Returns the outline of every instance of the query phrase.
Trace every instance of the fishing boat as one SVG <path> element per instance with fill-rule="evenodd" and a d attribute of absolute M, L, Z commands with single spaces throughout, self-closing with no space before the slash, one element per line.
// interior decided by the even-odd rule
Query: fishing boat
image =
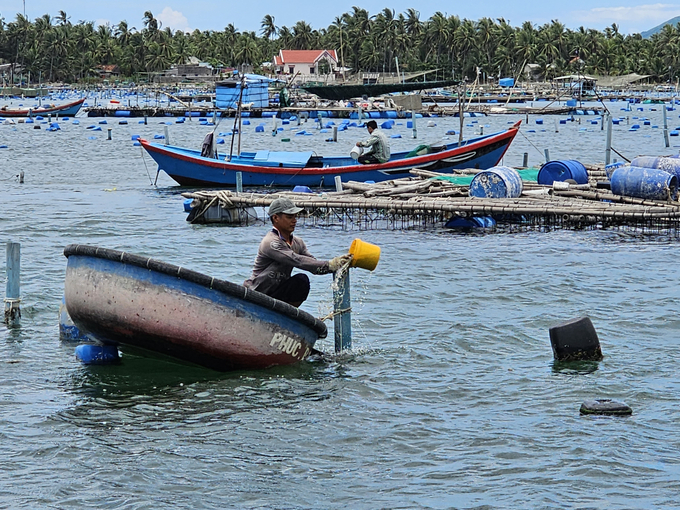
<path fill-rule="evenodd" d="M 162 170 L 180 185 L 193 186 L 234 187 L 240 171 L 243 186 L 287 186 L 334 187 L 334 176 L 340 176 L 343 181 L 381 181 L 409 176 L 409 171 L 414 168 L 446 173 L 465 168 L 487 169 L 498 164 L 516 135 L 520 125 L 521 120 L 505 131 L 454 143 L 428 146 L 420 146 L 411 151 L 393 154 L 388 162 L 375 164 L 362 164 L 350 157 L 324 157 L 316 155 L 314 151 L 294 152 L 267 151 L 243 152 L 230 158 L 228 154 L 218 154 L 217 158 L 201 156 L 201 151 L 159 144 L 140 139 L 140 143 L 158 165 L 158 171 Z"/>
<path fill-rule="evenodd" d="M 6 106 L 0 108 L 0 117 L 29 117 L 50 115 L 71 116 L 75 116 L 79 111 L 85 100 L 85 97 L 74 102 L 56 106 L 50 106 L 25 109 L 11 109 Z"/>
<path fill-rule="evenodd" d="M 243 369 L 257 369 L 299 362 L 315 352 L 313 348 L 317 339 L 326 337 L 327 331 L 325 324 L 304 311 L 243 286 L 149 258 L 115 250 L 85 245 L 68 245 L 63 252 L 68 259 L 65 280 L 65 305 L 74 324 L 83 334 L 104 344 L 145 350 L 220 371 Z"/>

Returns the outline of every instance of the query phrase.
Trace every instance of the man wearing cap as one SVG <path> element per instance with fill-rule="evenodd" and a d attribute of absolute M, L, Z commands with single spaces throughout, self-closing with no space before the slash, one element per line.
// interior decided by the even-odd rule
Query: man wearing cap
<path fill-rule="evenodd" d="M 290 276 L 294 267 L 316 274 L 327 274 L 337 271 L 351 260 L 351 254 L 342 255 L 327 261 L 317 260 L 308 250 L 303 240 L 292 235 L 297 221 L 297 214 L 304 209 L 297 207 L 289 198 L 278 198 L 271 203 L 268 211 L 273 227 L 261 241 L 251 277 L 243 283 L 245 287 L 258 291 L 297 307 L 307 299 L 310 289 L 310 283 L 307 274 L 301 273 Z"/>
<path fill-rule="evenodd" d="M 357 147 L 369 148 L 358 159 L 359 163 L 364 164 L 384 163 L 389 161 L 391 153 L 387 137 L 382 130 L 378 129 L 377 124 L 374 120 L 370 120 L 366 124 L 367 129 L 370 136 L 366 141 L 356 143 Z"/>

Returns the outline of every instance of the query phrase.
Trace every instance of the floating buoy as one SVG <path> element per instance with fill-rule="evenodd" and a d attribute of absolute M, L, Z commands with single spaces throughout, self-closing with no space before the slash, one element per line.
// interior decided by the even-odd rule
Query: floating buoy
<path fill-rule="evenodd" d="M 608 399 L 596 399 L 594 400 L 588 400 L 582 403 L 580 410 L 580 414 L 608 415 L 621 416 L 627 416 L 632 415 L 632 409 L 627 404 Z"/>
<path fill-rule="evenodd" d="M 308 193 L 313 193 L 313 191 L 307 186 L 298 185 L 293 188 L 293 192 Z"/>
<path fill-rule="evenodd" d="M 591 360 L 600 361 L 603 357 L 597 334 L 589 317 L 583 317 L 561 323 L 550 328 L 549 332 L 554 358 L 559 361 Z"/>
<path fill-rule="evenodd" d="M 75 352 L 76 358 L 84 364 L 110 364 L 119 362 L 120 360 L 117 347 L 109 345 L 100 345 L 82 344 L 76 347 Z"/>
<path fill-rule="evenodd" d="M 475 175 L 470 184 L 469 189 L 469 196 L 480 198 L 516 198 L 521 195 L 523 187 L 521 178 L 519 174 L 515 169 L 505 166 L 496 166 L 489 169 L 481 171 Z"/>

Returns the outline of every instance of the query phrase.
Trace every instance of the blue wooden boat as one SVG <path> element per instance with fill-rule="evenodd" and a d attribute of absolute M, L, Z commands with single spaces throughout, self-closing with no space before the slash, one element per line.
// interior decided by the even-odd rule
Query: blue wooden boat
<path fill-rule="evenodd" d="M 243 186 L 289 186 L 334 187 L 334 176 L 340 176 L 343 181 L 381 181 L 410 176 L 409 170 L 415 168 L 445 173 L 464 168 L 488 169 L 499 163 L 519 129 L 520 121 L 505 131 L 464 141 L 460 147 L 457 142 L 424 148 L 416 154 L 412 151 L 393 154 L 387 163 L 362 165 L 350 157 L 318 157 L 314 151 L 300 152 L 279 152 L 271 151 L 243 152 L 229 160 L 228 155 L 220 154 L 218 158 L 203 157 L 199 151 L 154 143 L 143 139 L 138 140 L 158 165 L 159 170 L 163 170 L 180 185 L 193 186 L 232 187 L 236 186 L 236 173 L 241 172 Z"/>
<path fill-rule="evenodd" d="M 68 259 L 65 281 L 65 305 L 75 326 L 89 337 L 105 344 L 146 350 L 217 370 L 257 369 L 299 362 L 310 355 L 317 339 L 326 337 L 327 331 L 325 324 L 304 311 L 243 286 L 149 258 L 109 249 L 82 245 L 69 245 L 63 252 Z"/>
<path fill-rule="evenodd" d="M 51 115 L 70 116 L 75 116 L 79 111 L 86 98 L 82 98 L 74 102 L 56 106 L 50 106 L 27 109 L 10 109 L 6 107 L 0 108 L 0 117 L 26 117 Z"/>

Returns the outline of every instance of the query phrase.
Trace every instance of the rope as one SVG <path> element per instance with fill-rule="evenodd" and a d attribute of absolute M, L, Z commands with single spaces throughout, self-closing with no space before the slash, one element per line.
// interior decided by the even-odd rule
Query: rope
<path fill-rule="evenodd" d="M 538 147 L 530 141 L 523 132 L 518 130 L 518 131 L 529 143 L 531 145 L 536 149 L 539 154 L 544 155 Z"/>
<path fill-rule="evenodd" d="M 327 315 L 318 319 L 319 320 L 323 322 L 330 319 L 336 317 L 334 316 L 340 315 L 347 312 L 351 312 L 351 306 L 350 308 L 342 309 L 335 310 Z"/>

